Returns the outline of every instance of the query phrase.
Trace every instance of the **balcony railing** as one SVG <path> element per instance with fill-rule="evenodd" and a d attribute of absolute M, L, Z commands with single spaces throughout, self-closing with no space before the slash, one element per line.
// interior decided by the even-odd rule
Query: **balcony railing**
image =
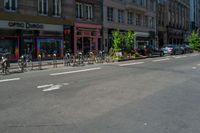
<path fill-rule="evenodd" d="M 147 10 L 146 8 L 145 5 L 141 5 L 137 3 L 130 0 L 127 0 L 126 4 L 126 8 L 130 10 L 136 10 L 142 12 L 148 11 Z"/>

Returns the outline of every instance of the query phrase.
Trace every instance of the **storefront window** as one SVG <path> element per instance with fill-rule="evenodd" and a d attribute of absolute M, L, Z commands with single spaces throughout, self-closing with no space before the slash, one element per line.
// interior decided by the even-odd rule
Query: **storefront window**
<path fill-rule="evenodd" d="M 0 53 L 8 53 L 9 58 L 12 60 L 16 60 L 19 53 L 18 44 L 18 38 L 12 37 L 14 38 L 6 37 L 0 37 Z"/>
<path fill-rule="evenodd" d="M 77 41 L 77 49 L 78 51 L 82 51 L 82 44 L 83 46 L 82 42 L 82 38 L 78 38 Z"/>
<path fill-rule="evenodd" d="M 56 57 L 63 57 L 63 39 L 45 38 L 41 38 L 39 39 L 38 40 L 38 51 L 40 55 L 41 53 L 42 57 L 42 58 L 46 59 L 53 58 L 53 55 L 56 54 Z"/>

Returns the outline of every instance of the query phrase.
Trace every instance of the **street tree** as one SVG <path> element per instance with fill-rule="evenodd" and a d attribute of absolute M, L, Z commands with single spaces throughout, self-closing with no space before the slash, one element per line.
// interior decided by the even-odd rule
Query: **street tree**
<path fill-rule="evenodd" d="M 126 49 L 128 53 L 132 53 L 130 52 L 132 51 L 134 47 L 135 37 L 135 33 L 132 31 L 128 31 L 126 34 L 124 40 L 125 38 Z"/>
<path fill-rule="evenodd" d="M 199 35 L 197 31 L 193 31 L 191 34 L 191 36 L 189 38 L 189 45 L 190 45 L 192 49 L 197 51 L 200 52 L 200 39 Z"/>
<path fill-rule="evenodd" d="M 113 46 L 114 52 L 121 52 L 122 51 L 121 46 L 122 48 L 123 38 L 122 34 L 118 29 L 116 32 L 115 30 L 112 34 L 113 38 Z"/>

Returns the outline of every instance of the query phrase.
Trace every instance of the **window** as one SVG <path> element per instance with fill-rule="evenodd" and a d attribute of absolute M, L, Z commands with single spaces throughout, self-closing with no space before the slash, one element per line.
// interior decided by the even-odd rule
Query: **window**
<path fill-rule="evenodd" d="M 39 0 L 38 5 L 39 9 L 39 13 L 43 15 L 47 15 L 48 13 L 48 0 Z"/>
<path fill-rule="evenodd" d="M 7 10 L 11 11 L 15 11 L 17 8 L 17 0 L 4 0 L 4 8 Z"/>
<path fill-rule="evenodd" d="M 133 13 L 132 12 L 128 12 L 128 24 L 133 24 Z"/>
<path fill-rule="evenodd" d="M 140 6 L 144 6 L 144 2 L 145 1 L 141 0 L 136 1 L 139 3 L 136 3 Z"/>
<path fill-rule="evenodd" d="M 148 27 L 148 16 L 145 16 L 144 19 L 144 26 L 147 27 Z"/>
<path fill-rule="evenodd" d="M 141 16 L 142 15 L 138 14 L 136 16 L 136 24 L 137 26 L 141 26 Z"/>
<path fill-rule="evenodd" d="M 53 0 L 53 15 L 56 16 L 61 16 L 61 0 Z"/>
<path fill-rule="evenodd" d="M 86 10 L 86 19 L 87 19 L 91 20 L 93 17 L 93 10 L 92 5 L 87 5 L 85 6 Z"/>
<path fill-rule="evenodd" d="M 149 23 L 150 27 L 150 28 L 154 28 L 154 21 L 155 21 L 154 17 L 151 17 L 149 22 L 150 24 Z"/>
<path fill-rule="evenodd" d="M 155 2 L 152 0 L 151 0 L 149 4 L 149 9 L 152 11 L 156 11 L 155 6 Z"/>
<path fill-rule="evenodd" d="M 84 12 L 83 5 L 82 3 L 81 3 L 76 3 L 76 18 L 83 18 L 84 17 L 83 10 Z"/>
<path fill-rule="evenodd" d="M 113 8 L 109 7 L 107 7 L 107 21 L 108 21 L 112 22 L 113 20 Z"/>
<path fill-rule="evenodd" d="M 39 49 L 41 54 L 44 59 L 52 58 L 54 53 L 55 54 L 56 54 L 57 57 L 59 57 L 63 56 L 63 54 L 61 50 L 62 47 L 63 49 L 63 40 L 59 38 L 38 38 L 37 43 L 38 41 L 39 46 L 38 49 Z"/>
<path fill-rule="evenodd" d="M 118 10 L 118 22 L 120 23 L 124 23 L 124 11 L 122 10 Z"/>

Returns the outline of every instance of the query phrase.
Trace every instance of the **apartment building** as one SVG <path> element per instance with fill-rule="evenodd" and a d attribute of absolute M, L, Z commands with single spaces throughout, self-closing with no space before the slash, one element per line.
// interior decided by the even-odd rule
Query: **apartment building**
<path fill-rule="evenodd" d="M 190 1 L 188 0 L 158 0 L 157 7 L 157 26 L 159 45 L 161 47 L 165 44 L 181 44 L 187 41 L 187 36 L 189 31 L 190 11 Z"/>
<path fill-rule="evenodd" d="M 143 47 L 143 46 L 148 44 L 155 45 L 156 43 L 156 13 L 156 1 L 154 0 L 103 0 L 103 46 L 105 50 L 109 50 L 112 46 L 113 41 L 112 36 L 113 31 L 118 30 L 119 30 L 123 33 L 127 32 L 128 31 L 134 31 L 136 34 L 136 39 L 135 48 L 139 47 Z"/>
<path fill-rule="evenodd" d="M 200 1 L 198 0 L 190 0 L 190 31 L 199 29 L 200 27 Z"/>
<path fill-rule="evenodd" d="M 75 53 L 79 52 L 83 52 L 85 54 L 91 51 L 96 52 L 101 49 L 102 31 L 102 0 L 75 0 L 76 4 L 76 17 L 74 27 L 74 51 Z"/>
<path fill-rule="evenodd" d="M 63 57 L 64 52 L 66 47 L 70 47 L 72 39 L 71 33 L 74 20 L 75 13 L 74 9 L 75 5 L 74 1 L 62 0 L 1 0 L 0 3 L 0 52 L 9 52 L 12 60 L 17 60 L 21 54 L 31 54 L 33 59 L 37 59 L 38 55 L 42 55 L 42 58 L 46 59 L 51 58 L 54 53 L 59 57 Z"/>

